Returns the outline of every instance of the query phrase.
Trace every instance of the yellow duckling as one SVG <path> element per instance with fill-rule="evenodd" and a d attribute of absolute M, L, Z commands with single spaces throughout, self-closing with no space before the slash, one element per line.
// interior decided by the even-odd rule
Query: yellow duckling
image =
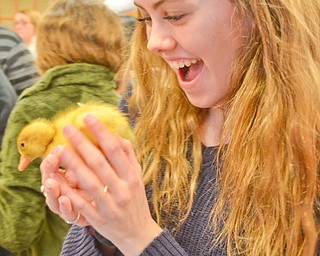
<path fill-rule="evenodd" d="M 52 151 L 53 148 L 58 145 L 69 144 L 63 133 L 62 128 L 65 124 L 70 123 L 82 131 L 91 141 L 97 145 L 97 143 L 94 137 L 86 127 L 83 122 L 84 116 L 89 113 L 95 115 L 100 121 L 104 123 L 111 133 L 117 134 L 133 142 L 134 137 L 131 127 L 127 118 L 123 113 L 114 106 L 106 103 L 89 103 L 81 104 L 79 104 L 71 107 L 59 112 L 50 120 L 39 118 L 32 121 L 21 130 L 17 140 L 17 146 L 21 156 L 18 168 L 21 171 L 25 170 L 30 163 L 35 159 L 39 157 L 43 158 Z"/>

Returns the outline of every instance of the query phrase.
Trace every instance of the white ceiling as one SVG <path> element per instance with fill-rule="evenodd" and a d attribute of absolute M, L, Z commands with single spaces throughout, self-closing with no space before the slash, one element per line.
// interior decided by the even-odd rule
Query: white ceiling
<path fill-rule="evenodd" d="M 136 8 L 134 4 L 133 5 L 134 0 L 105 0 L 105 4 L 111 9 L 117 13 L 125 12 L 129 11 L 137 9 Z"/>

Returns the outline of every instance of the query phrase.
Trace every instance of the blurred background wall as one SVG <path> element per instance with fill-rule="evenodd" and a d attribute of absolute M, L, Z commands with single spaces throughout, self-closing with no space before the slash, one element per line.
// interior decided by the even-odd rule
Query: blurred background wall
<path fill-rule="evenodd" d="M 0 0 L 0 24 L 2 24 L 10 28 L 13 28 L 13 15 L 18 11 L 24 9 L 31 9 L 39 11 L 41 14 L 50 4 L 50 3 L 54 1 L 55 0 Z"/>

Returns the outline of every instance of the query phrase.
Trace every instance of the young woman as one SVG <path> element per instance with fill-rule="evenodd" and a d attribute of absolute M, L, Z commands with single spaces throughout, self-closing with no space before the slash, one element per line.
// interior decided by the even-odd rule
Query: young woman
<path fill-rule="evenodd" d="M 100 152 L 74 126 L 66 125 L 63 131 L 77 150 L 59 146 L 41 164 L 42 180 L 50 209 L 66 220 L 74 223 L 65 240 L 62 255 L 110 255 L 109 248 L 116 255 L 285 255 L 315 255 L 319 231 L 319 168 L 320 94 L 319 1 L 304 2 L 283 0 L 134 0 L 140 15 L 131 53 L 132 95 L 128 100 L 129 112 L 135 123 L 136 144 L 132 145 L 123 139 L 114 137 L 93 117 L 88 114 L 84 120 L 100 142 Z M 61 165 L 67 172 L 58 171 Z"/>

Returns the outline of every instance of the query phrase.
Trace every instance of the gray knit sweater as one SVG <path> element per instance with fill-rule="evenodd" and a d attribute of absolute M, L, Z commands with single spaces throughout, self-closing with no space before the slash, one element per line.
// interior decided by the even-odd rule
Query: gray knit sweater
<path fill-rule="evenodd" d="M 179 232 L 173 232 L 175 227 L 164 227 L 163 231 L 144 251 L 141 256 L 160 256 L 179 255 L 183 256 L 190 255 L 198 256 L 205 255 L 216 255 L 222 256 L 226 255 L 226 250 L 220 246 L 213 247 L 213 240 L 219 231 L 213 230 L 209 230 L 207 226 L 209 218 L 209 214 L 216 198 L 215 185 L 215 165 L 214 160 L 216 153 L 216 149 L 203 147 L 203 163 L 195 196 L 194 203 L 191 213 Z M 66 256 L 99 256 L 103 255 L 99 250 L 97 246 L 98 241 L 92 233 L 90 227 L 79 227 L 75 225 L 71 227 L 64 243 L 63 250 L 61 255 Z M 116 250 L 116 255 L 122 255 L 121 251 Z M 108 244 L 108 240 L 104 243 Z"/>

